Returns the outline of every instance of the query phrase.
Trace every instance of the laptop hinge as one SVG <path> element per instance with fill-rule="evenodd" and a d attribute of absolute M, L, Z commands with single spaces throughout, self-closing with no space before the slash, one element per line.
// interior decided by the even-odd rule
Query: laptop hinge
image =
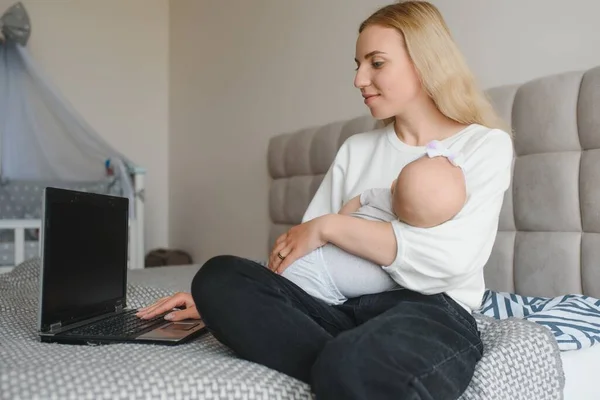
<path fill-rule="evenodd" d="M 59 330 L 62 326 L 62 324 L 63 323 L 59 322 L 50 325 L 50 333 L 54 333 Z"/>
<path fill-rule="evenodd" d="M 120 305 L 116 305 L 115 308 L 115 312 L 121 312 L 123 309 L 123 305 L 119 304 Z"/>

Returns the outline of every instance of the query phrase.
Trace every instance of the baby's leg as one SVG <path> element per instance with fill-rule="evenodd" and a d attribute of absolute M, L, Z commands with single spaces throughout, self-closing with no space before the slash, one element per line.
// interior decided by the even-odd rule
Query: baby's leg
<path fill-rule="evenodd" d="M 401 288 L 380 266 L 376 264 L 347 252 L 332 244 L 327 244 L 320 249 L 322 249 L 323 265 L 327 266 L 329 274 L 335 286 L 343 296 L 350 298 L 357 297 L 368 294 L 373 294 Z"/>
<path fill-rule="evenodd" d="M 323 261 L 321 254 L 321 248 L 319 248 L 296 261 L 283 271 L 282 276 L 294 283 L 314 298 L 321 300 L 330 305 L 336 305 L 344 303 L 347 299 L 339 291 L 336 287 L 327 271 L 327 267 Z"/>

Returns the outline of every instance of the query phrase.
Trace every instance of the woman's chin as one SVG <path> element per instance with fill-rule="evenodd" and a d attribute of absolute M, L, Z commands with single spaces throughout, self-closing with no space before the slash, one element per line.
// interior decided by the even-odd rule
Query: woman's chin
<path fill-rule="evenodd" d="M 384 120 L 395 116 L 394 113 L 389 112 L 385 110 L 380 109 L 382 108 L 371 107 L 370 110 L 371 115 L 376 119 L 380 120 Z"/>

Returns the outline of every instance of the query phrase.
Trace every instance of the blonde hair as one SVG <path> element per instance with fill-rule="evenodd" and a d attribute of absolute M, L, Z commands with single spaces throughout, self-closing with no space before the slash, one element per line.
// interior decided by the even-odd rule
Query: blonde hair
<path fill-rule="evenodd" d="M 509 125 L 499 117 L 484 92 L 480 90 L 472 73 L 468 67 L 449 30 L 439 10 L 428 1 L 403 1 L 382 7 L 360 24 L 359 33 L 369 26 L 376 25 L 395 29 L 403 35 L 407 51 L 420 78 L 422 86 L 442 114 L 449 118 L 462 124 L 478 124 L 491 128 L 502 129 L 511 134 Z M 394 119 L 390 118 L 383 121 L 387 124 Z"/>

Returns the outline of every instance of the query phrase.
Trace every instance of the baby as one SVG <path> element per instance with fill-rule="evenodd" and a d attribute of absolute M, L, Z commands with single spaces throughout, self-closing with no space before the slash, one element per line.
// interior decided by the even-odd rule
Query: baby
<path fill-rule="evenodd" d="M 367 190 L 344 205 L 339 213 L 376 221 L 390 222 L 397 219 L 409 225 L 426 228 L 441 224 L 453 218 L 462 208 L 466 200 L 466 190 L 461 157 L 453 154 L 438 141 L 433 141 L 427 145 L 427 154 L 406 165 L 389 188 L 377 188 Z M 351 254 L 332 244 L 328 243 L 294 262 L 281 275 L 296 284 L 313 297 L 332 305 L 342 304 L 349 298 L 401 288 L 379 265 Z"/>

